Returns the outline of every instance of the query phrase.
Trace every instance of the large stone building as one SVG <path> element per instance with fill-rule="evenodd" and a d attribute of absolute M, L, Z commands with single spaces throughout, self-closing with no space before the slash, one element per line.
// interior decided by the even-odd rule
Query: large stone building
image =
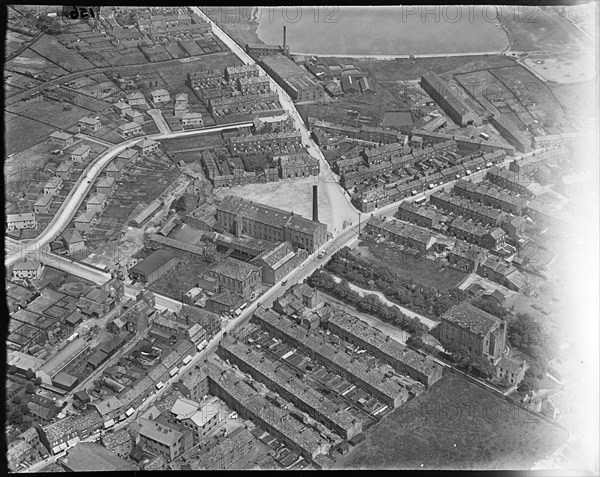
<path fill-rule="evenodd" d="M 286 56 L 280 55 L 275 55 L 262 58 L 260 62 L 265 69 L 275 80 L 290 96 L 295 101 L 315 101 L 324 98 L 324 91 L 320 84 L 311 77 L 307 70 L 300 66 Z"/>
<path fill-rule="evenodd" d="M 458 84 L 450 85 L 446 82 L 434 72 L 429 71 L 422 75 L 420 84 L 423 88 L 444 111 L 454 121 L 461 126 L 473 125 L 478 126 L 482 125 L 482 119 L 461 97 Z"/>
<path fill-rule="evenodd" d="M 229 257 L 220 263 L 208 273 L 219 281 L 218 283 L 221 289 L 229 289 L 239 294 L 245 298 L 249 298 L 253 292 L 257 290 L 261 283 L 261 271 L 260 267 Z"/>
<path fill-rule="evenodd" d="M 224 229 L 238 236 L 244 234 L 256 238 L 273 241 L 288 241 L 293 245 L 311 252 L 318 250 L 327 241 L 327 226 L 320 222 L 307 219 L 299 215 L 230 195 L 225 197 L 217 207 L 217 221 Z"/>
<path fill-rule="evenodd" d="M 440 341 L 445 348 L 451 351 L 458 351 L 476 357 L 484 357 L 494 362 L 501 357 L 505 349 L 507 328 L 506 322 L 466 302 L 453 307 L 442 316 L 440 335 Z"/>

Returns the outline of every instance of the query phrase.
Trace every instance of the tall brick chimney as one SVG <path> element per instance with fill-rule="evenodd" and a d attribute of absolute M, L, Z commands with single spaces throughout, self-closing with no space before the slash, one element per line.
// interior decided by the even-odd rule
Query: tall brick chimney
<path fill-rule="evenodd" d="M 286 41 L 286 26 L 283 26 L 283 49 L 285 53 Z"/>
<path fill-rule="evenodd" d="M 318 187 L 317 185 L 313 185 L 313 195 L 312 199 L 313 205 L 313 221 L 317 222 L 319 221 L 318 216 Z"/>

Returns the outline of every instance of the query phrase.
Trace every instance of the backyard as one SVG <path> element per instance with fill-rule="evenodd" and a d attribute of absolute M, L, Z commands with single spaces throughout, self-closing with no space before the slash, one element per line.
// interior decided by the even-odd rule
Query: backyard
<path fill-rule="evenodd" d="M 335 467 L 349 469 L 460 469 L 464 468 L 493 470 L 508 469 L 530 469 L 536 462 L 548 457 L 568 438 L 567 432 L 531 415 L 520 408 L 485 390 L 455 375 L 446 374 L 444 378 L 412 401 L 402 406 L 366 432 L 366 440 L 348 454 L 338 459 Z"/>
<path fill-rule="evenodd" d="M 204 260 L 203 258 L 193 254 L 178 251 L 177 255 L 180 260 L 177 266 L 173 268 L 158 280 L 151 286 L 152 290 L 175 299 L 181 300 L 184 293 L 195 287 L 198 282 L 198 278 L 205 272 L 211 269 L 214 265 Z"/>

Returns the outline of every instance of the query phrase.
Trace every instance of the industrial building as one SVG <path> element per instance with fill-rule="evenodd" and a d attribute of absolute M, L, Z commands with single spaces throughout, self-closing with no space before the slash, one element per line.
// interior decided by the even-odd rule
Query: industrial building
<path fill-rule="evenodd" d="M 460 87 L 455 84 L 451 86 L 435 73 L 430 71 L 422 75 L 420 83 L 422 87 L 453 121 L 463 127 L 469 125 L 482 126 L 482 118 L 462 99 L 458 90 Z"/>
<path fill-rule="evenodd" d="M 299 215 L 243 199 L 235 196 L 230 195 L 225 197 L 217 207 L 217 221 L 225 230 L 233 233 L 237 236 L 245 234 L 255 238 L 274 241 L 288 241 L 295 246 L 306 250 L 311 253 L 319 249 L 327 241 L 327 226 L 315 220 L 309 220 Z"/>
<path fill-rule="evenodd" d="M 281 55 L 265 56 L 260 61 L 261 65 L 290 96 L 295 101 L 314 101 L 322 99 L 325 93 L 320 84 L 313 79 L 306 69 L 296 63 L 286 56 Z"/>
<path fill-rule="evenodd" d="M 440 336 L 440 341 L 446 349 L 459 351 L 469 355 L 488 358 L 493 362 L 502 356 L 505 348 L 507 328 L 506 322 L 474 306 L 466 301 L 453 307 L 442 316 Z"/>
<path fill-rule="evenodd" d="M 157 280 L 177 264 L 177 259 L 172 252 L 165 250 L 158 250 L 140 262 L 130 269 L 130 275 L 132 279 L 136 279 L 143 283 L 150 284 Z"/>

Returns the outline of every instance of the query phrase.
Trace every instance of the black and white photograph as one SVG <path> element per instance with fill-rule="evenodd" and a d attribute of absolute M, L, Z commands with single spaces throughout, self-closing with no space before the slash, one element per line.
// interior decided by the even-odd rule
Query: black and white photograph
<path fill-rule="evenodd" d="M 4 5 L 4 104 L 5 324 L 4 467 L 5 473 L 187 471 L 515 471 L 522 475 L 599 475 L 599 434 L 599 3 L 590 0 L 555 2 L 545 4 L 341 6 Z"/>

